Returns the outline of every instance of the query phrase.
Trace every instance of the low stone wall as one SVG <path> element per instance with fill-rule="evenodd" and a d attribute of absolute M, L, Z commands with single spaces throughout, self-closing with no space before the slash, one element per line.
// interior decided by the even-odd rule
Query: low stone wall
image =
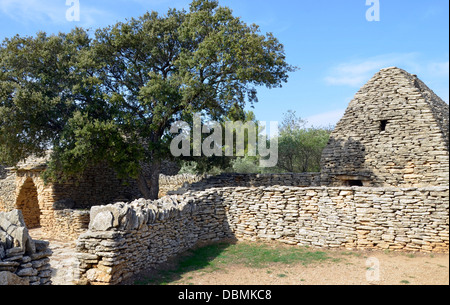
<path fill-rule="evenodd" d="M 296 173 L 274 174 L 246 174 L 226 173 L 215 176 L 198 176 L 182 175 L 170 177 L 170 179 L 184 181 L 183 184 L 179 183 L 176 185 L 182 185 L 181 188 L 172 187 L 171 191 L 166 191 L 165 194 L 182 194 L 188 191 L 200 191 L 212 188 L 235 187 L 266 187 L 278 185 L 299 187 L 320 186 L 320 173 Z M 163 186 L 166 182 L 167 178 L 163 178 L 160 182 Z"/>
<path fill-rule="evenodd" d="M 62 210 L 57 210 L 53 211 L 54 216 L 52 219 L 52 230 L 46 230 L 46 236 L 53 237 L 62 240 L 72 241 L 77 239 L 81 233 L 86 232 L 88 229 L 90 218 L 90 214 L 89 210 L 77 210 L 66 209 Z"/>
<path fill-rule="evenodd" d="M 10 174 L 6 176 L 5 175 L 4 179 L 0 179 L 0 212 L 3 211 L 5 212 L 14 209 L 15 201 L 15 195 L 16 189 L 15 178 L 16 180 L 15 174 Z"/>
<path fill-rule="evenodd" d="M 240 188 L 224 192 L 225 204 L 229 207 L 227 217 L 230 227 L 237 238 L 252 240 L 262 239 L 275 240 L 289 244 L 331 248 L 383 249 L 430 252 L 449 252 L 449 189 L 444 187 L 414 188 L 371 188 L 345 187 L 329 188 L 325 187 L 305 188 L 273 187 L 252 190 Z"/>
<path fill-rule="evenodd" d="M 191 248 L 200 242 L 216 241 L 233 236 L 225 219 L 225 207 L 216 201 L 221 199 L 211 192 L 211 198 L 204 192 L 199 198 L 193 197 L 166 197 L 157 201 L 138 200 L 130 204 L 119 203 L 113 205 L 93 207 L 91 211 L 91 220 L 88 231 L 82 234 L 77 242 L 77 256 L 79 263 L 79 279 L 78 284 L 117 284 L 135 273 L 157 265 L 182 252 Z"/>
<path fill-rule="evenodd" d="M 178 175 L 170 176 L 160 175 L 159 184 L 160 189 L 159 190 L 159 198 L 166 196 L 170 191 L 176 191 L 184 186 L 195 183 L 199 182 L 205 178 L 205 176 L 199 175 L 183 174 Z"/>
<path fill-rule="evenodd" d="M 0 213 L 0 285 L 51 285 L 51 271 L 49 261 L 49 257 L 52 253 L 48 248 L 48 242 L 44 241 L 32 240 L 28 233 L 21 211 L 16 210 L 7 213 L 3 212 Z"/>
<path fill-rule="evenodd" d="M 253 187 L 214 188 L 198 192 L 188 192 L 183 195 L 171 196 L 155 201 L 138 200 L 130 204 L 123 203 L 92 208 L 89 230 L 81 235 L 77 242 L 81 284 L 116 284 L 137 272 L 163 262 L 169 258 L 190 248 L 200 242 L 210 242 L 233 237 L 246 240 L 273 240 L 293 245 L 311 246 L 325 248 L 380 249 L 431 252 L 449 252 L 449 187 L 405 188 L 309 187 Z"/>

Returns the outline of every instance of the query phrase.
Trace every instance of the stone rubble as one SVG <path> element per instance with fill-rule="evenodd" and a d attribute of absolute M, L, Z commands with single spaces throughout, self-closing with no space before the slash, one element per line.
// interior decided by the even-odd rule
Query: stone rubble
<path fill-rule="evenodd" d="M 52 253 L 48 248 L 48 242 L 37 240 L 33 240 L 29 235 L 22 214 L 20 210 L 14 210 L 10 212 L 0 212 L 0 285 L 51 285 L 50 257 Z"/>

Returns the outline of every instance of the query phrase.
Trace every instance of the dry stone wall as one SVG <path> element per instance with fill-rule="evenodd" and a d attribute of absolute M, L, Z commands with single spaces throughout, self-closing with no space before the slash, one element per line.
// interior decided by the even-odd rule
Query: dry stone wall
<path fill-rule="evenodd" d="M 14 209 L 15 199 L 15 174 L 6 169 L 4 166 L 0 165 L 0 212 L 5 211 L 10 211 Z"/>
<path fill-rule="evenodd" d="M 334 248 L 388 249 L 432 252 L 448 252 L 449 217 L 448 212 L 449 204 L 448 187 L 410 188 L 329 188 L 325 187 L 307 188 L 275 187 L 271 188 L 260 188 L 255 190 L 239 189 L 224 191 L 225 203 L 229 208 L 227 212 L 227 219 L 236 237 L 249 240 L 266 239 L 276 240 L 287 244 Z"/>
<path fill-rule="evenodd" d="M 49 256 L 51 256 L 51 252 L 48 248 L 48 242 L 44 241 L 32 240 L 28 233 L 21 210 L 14 210 L 10 212 L 0 212 L 0 285 L 51 285 L 51 271 L 49 261 Z"/>
<path fill-rule="evenodd" d="M 52 229 L 46 230 L 46 236 L 55 238 L 60 240 L 73 241 L 77 239 L 81 233 L 87 231 L 89 225 L 90 217 L 90 210 L 81 210 L 65 209 L 63 210 L 57 210 L 53 211 Z"/>
<path fill-rule="evenodd" d="M 41 176 L 42 168 L 39 167 L 41 163 L 27 164 L 0 181 L 0 211 L 10 211 L 14 209 L 19 209 L 24 213 L 25 222 L 29 228 L 42 227 L 47 235 L 70 240 L 76 239 L 80 233 L 86 231 L 89 220 L 89 208 L 94 204 L 107 204 L 115 201 L 132 200 L 141 196 L 134 181 L 125 181 L 118 179 L 112 171 L 102 168 L 92 168 L 79 180 L 73 179 L 63 182 L 45 184 Z"/>
<path fill-rule="evenodd" d="M 347 180 L 360 180 L 364 186 L 424 187 L 431 185 L 449 185 L 449 105 L 442 100 L 418 78 L 401 69 L 393 67 L 381 70 L 365 85 L 357 93 L 331 135 L 330 141 L 322 154 L 322 185 L 344 185 Z"/>
<path fill-rule="evenodd" d="M 167 191 L 166 194 L 182 194 L 188 191 L 200 191 L 211 188 L 236 187 L 257 187 L 278 185 L 299 187 L 316 186 L 320 186 L 320 173 L 293 173 L 271 174 L 246 174 L 226 173 L 215 176 L 187 176 L 188 179 L 183 178 L 186 176 L 179 176 L 169 177 L 172 179 L 180 179 L 187 182 L 180 188 L 172 187 L 172 191 Z M 159 180 L 164 184 L 166 180 Z"/>
<path fill-rule="evenodd" d="M 135 273 L 163 262 L 201 242 L 210 242 L 232 237 L 245 240 L 273 240 L 288 244 L 328 248 L 375 249 L 403 250 L 429 252 L 449 252 L 449 187 L 408 188 L 302 187 L 277 186 L 273 187 L 235 187 L 215 188 L 166 197 L 157 201 L 138 200 L 130 204 L 122 203 L 92 208 L 89 230 L 81 235 L 77 242 L 79 266 L 79 284 L 117 284 Z"/>
<path fill-rule="evenodd" d="M 155 201 L 138 200 L 130 204 L 120 203 L 112 205 L 93 207 L 91 211 L 91 220 L 88 231 L 80 235 L 77 244 L 79 267 L 78 284 L 117 284 L 135 273 L 157 265 L 166 261 L 173 256 L 191 248 L 200 242 L 218 241 L 232 236 L 225 218 L 225 207 L 218 202 L 222 199 L 212 194 L 203 193 L 185 197 L 171 196 Z M 198 200 L 198 195 L 203 200 Z"/>
<path fill-rule="evenodd" d="M 160 190 L 159 191 L 159 198 L 166 196 L 170 192 L 176 191 L 191 184 L 197 183 L 201 181 L 206 177 L 202 175 L 181 174 L 169 176 L 161 174 L 160 176 L 159 183 Z"/>

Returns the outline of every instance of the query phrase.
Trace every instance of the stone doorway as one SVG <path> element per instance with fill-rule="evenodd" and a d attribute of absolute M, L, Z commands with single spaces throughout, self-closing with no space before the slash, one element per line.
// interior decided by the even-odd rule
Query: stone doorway
<path fill-rule="evenodd" d="M 21 188 L 18 196 L 16 202 L 16 208 L 22 211 L 25 223 L 28 229 L 31 229 L 40 227 L 40 218 L 41 214 L 38 201 L 38 195 L 36 186 L 31 178 L 27 178 Z"/>

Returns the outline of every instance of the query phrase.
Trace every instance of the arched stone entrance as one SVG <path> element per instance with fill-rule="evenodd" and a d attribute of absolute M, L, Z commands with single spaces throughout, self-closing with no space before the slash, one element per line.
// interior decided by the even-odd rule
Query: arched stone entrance
<path fill-rule="evenodd" d="M 17 197 L 16 204 L 16 208 L 22 211 L 23 216 L 27 227 L 29 229 L 40 227 L 40 220 L 41 212 L 39 206 L 37 189 L 32 179 L 33 178 L 28 177 L 23 184 L 21 188 Z"/>

